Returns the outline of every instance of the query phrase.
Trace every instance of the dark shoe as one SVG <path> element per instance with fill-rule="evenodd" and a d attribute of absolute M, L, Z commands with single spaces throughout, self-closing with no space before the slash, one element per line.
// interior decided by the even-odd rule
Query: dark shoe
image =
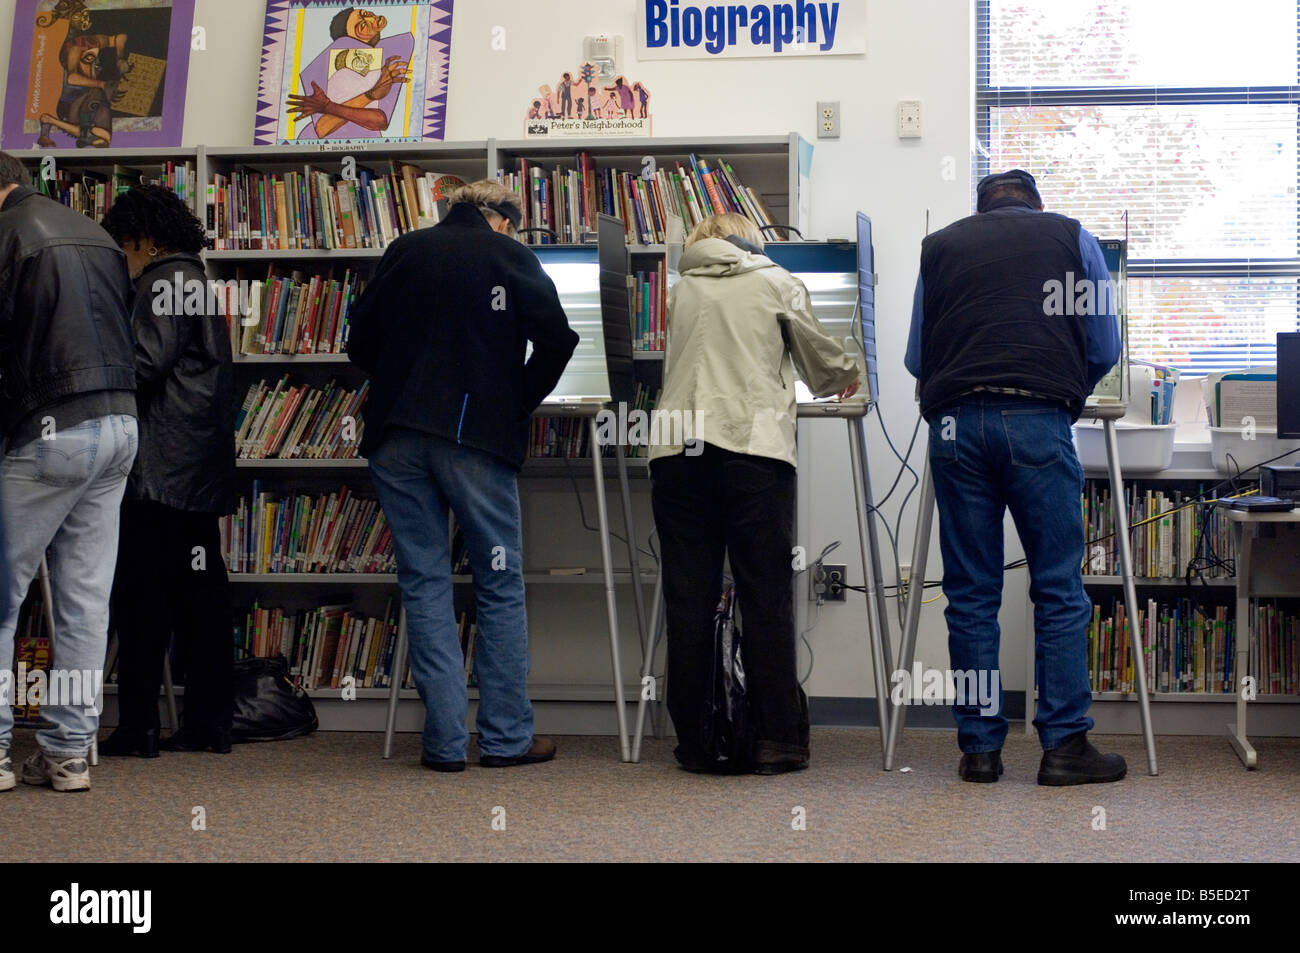
<path fill-rule="evenodd" d="M 1102 754 L 1087 741 L 1087 732 L 1081 732 L 1070 737 L 1060 747 L 1044 752 L 1037 777 L 1038 784 L 1048 786 L 1064 786 L 1081 784 L 1114 782 L 1124 778 L 1128 766 L 1123 757 L 1116 754 Z"/>
<path fill-rule="evenodd" d="M 443 773 L 450 773 L 461 772 L 465 770 L 466 764 L 465 760 L 453 761 L 439 761 L 428 758 L 422 755 L 421 760 L 422 765 L 432 770 Z"/>
<path fill-rule="evenodd" d="M 162 750 L 181 752 L 211 751 L 222 754 L 230 753 L 233 746 L 230 728 L 217 727 L 193 728 L 189 726 L 184 726 L 159 743 Z"/>
<path fill-rule="evenodd" d="M 1000 750 L 986 752 L 964 753 L 959 764 L 959 775 L 964 781 L 980 783 L 995 783 L 1004 772 Z"/>
<path fill-rule="evenodd" d="M 480 766 L 485 767 L 505 767 L 545 762 L 554 759 L 557 749 L 554 741 L 544 736 L 534 736 L 531 745 L 527 751 L 517 756 L 511 757 L 484 755 L 480 756 Z"/>
<path fill-rule="evenodd" d="M 809 761 L 804 759 L 802 760 L 790 760 L 761 762 L 755 765 L 752 773 L 764 776 L 771 776 L 808 769 Z"/>
<path fill-rule="evenodd" d="M 155 728 L 141 730 L 118 727 L 105 739 L 98 744 L 98 753 L 107 756 L 137 756 L 143 758 L 157 758 L 159 754 L 159 730 Z"/>

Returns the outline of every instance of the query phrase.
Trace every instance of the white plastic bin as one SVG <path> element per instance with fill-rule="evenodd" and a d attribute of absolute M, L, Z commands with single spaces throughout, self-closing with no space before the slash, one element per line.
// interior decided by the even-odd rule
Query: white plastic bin
<path fill-rule="evenodd" d="M 1152 473 L 1167 469 L 1172 462 L 1176 424 L 1160 425 L 1133 424 L 1122 420 L 1116 422 L 1116 430 L 1120 467 L 1123 474 Z M 1099 421 L 1079 421 L 1074 428 L 1074 440 L 1081 464 L 1087 470 L 1105 471 L 1108 465 L 1103 424 Z"/>
<path fill-rule="evenodd" d="M 1252 434 L 1242 428 L 1210 427 L 1213 467 L 1226 476 L 1234 476 L 1239 470 L 1244 471 L 1290 450 L 1300 449 L 1300 440 L 1282 440 L 1278 438 L 1276 429 L 1256 429 Z M 1285 457 L 1278 463 L 1300 462 L 1300 455 Z M 1235 462 L 1235 466 L 1227 460 L 1230 453 Z M 1252 474 L 1250 478 L 1255 478 L 1259 474 Z"/>

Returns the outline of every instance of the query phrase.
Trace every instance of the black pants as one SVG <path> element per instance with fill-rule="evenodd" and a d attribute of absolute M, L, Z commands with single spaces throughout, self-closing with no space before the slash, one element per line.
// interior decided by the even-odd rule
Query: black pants
<path fill-rule="evenodd" d="M 233 645 L 229 583 L 221 553 L 217 515 L 184 511 L 151 502 L 123 502 L 118 560 L 113 595 L 114 618 L 119 642 L 118 671 L 120 725 L 129 729 L 159 728 L 159 699 L 164 657 L 174 633 L 185 686 L 183 724 L 196 730 L 230 726 L 232 713 Z"/>
<path fill-rule="evenodd" d="M 653 510 L 661 545 L 667 618 L 667 704 L 679 741 L 678 758 L 687 764 L 697 758 L 702 710 L 710 682 L 714 636 L 714 613 L 720 597 L 724 556 L 728 556 L 736 585 L 747 683 L 756 730 L 755 759 L 761 763 L 807 759 L 809 731 L 807 701 L 797 679 L 792 584 L 792 559 L 796 469 L 783 461 L 731 452 L 706 444 L 700 456 L 661 458 L 651 463 Z"/>

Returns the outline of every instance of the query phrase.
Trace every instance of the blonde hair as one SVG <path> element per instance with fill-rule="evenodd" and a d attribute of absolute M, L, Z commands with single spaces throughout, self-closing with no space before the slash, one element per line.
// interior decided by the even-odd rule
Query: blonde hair
<path fill-rule="evenodd" d="M 685 247 L 689 247 L 701 239 L 710 238 L 725 239 L 730 236 L 734 235 L 762 248 L 765 240 L 755 224 L 743 214 L 732 212 L 719 214 L 713 214 L 703 220 L 692 230 L 685 243 Z"/>
<path fill-rule="evenodd" d="M 511 189 L 495 180 L 483 179 L 459 188 L 448 195 L 449 205 L 468 204 L 495 215 L 500 215 L 491 206 L 510 205 L 522 215 L 522 203 L 518 195 Z"/>

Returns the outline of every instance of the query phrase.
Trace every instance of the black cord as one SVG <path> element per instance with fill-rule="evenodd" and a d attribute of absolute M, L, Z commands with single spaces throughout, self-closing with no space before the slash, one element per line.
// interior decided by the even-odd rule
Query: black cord
<path fill-rule="evenodd" d="M 587 531 L 599 533 L 599 528 L 591 525 L 588 521 L 578 485 L 571 466 L 570 458 L 564 456 L 564 469 L 571 483 L 578 505 L 582 524 Z M 662 570 L 658 554 L 652 550 L 648 551 L 637 544 L 637 551 L 648 556 L 655 562 L 657 572 Z M 614 532 L 612 528 L 608 531 L 610 536 L 628 545 L 626 537 Z M 599 458 L 603 467 L 603 456 Z"/>

